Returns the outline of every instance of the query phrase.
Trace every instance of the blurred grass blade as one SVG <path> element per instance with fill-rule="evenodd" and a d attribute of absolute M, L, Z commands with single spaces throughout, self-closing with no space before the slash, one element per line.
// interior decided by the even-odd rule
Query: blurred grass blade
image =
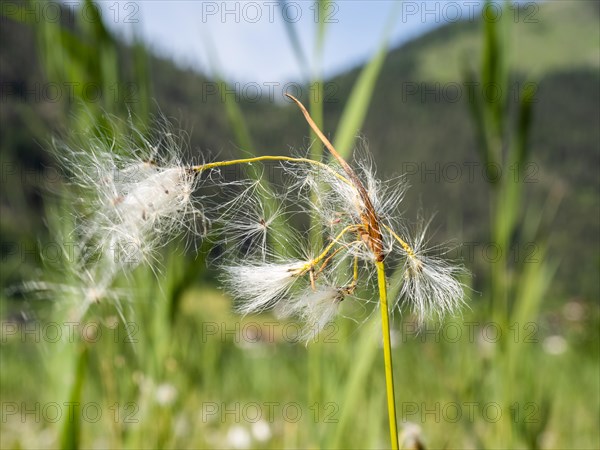
<path fill-rule="evenodd" d="M 488 167 L 495 159 L 490 147 L 488 140 L 488 135 L 484 113 L 484 107 L 481 95 L 477 90 L 472 97 L 471 96 L 467 103 L 468 103 L 469 111 L 475 127 L 475 136 L 477 141 L 476 148 L 483 163 L 484 167 Z M 465 85 L 474 85 L 478 83 L 474 71 L 470 67 L 463 70 L 465 74 L 463 77 Z M 495 177 L 490 180 L 495 181 Z"/>
<path fill-rule="evenodd" d="M 290 20 L 286 20 L 285 11 L 287 4 L 287 0 L 282 0 L 278 2 L 280 9 L 287 36 L 295 56 L 298 65 L 306 81 L 310 78 L 307 72 L 307 68 L 309 67 L 309 63 L 304 52 L 297 32 L 294 23 Z"/>
<path fill-rule="evenodd" d="M 145 129 L 148 127 L 150 119 L 150 107 L 149 100 L 152 96 L 152 89 L 150 77 L 150 70 L 148 62 L 149 56 L 140 36 L 136 36 L 133 46 L 134 68 L 134 87 L 137 89 L 131 94 L 135 97 L 125 100 L 133 102 L 136 106 L 136 118 L 139 126 Z"/>
<path fill-rule="evenodd" d="M 328 20 L 327 19 L 327 13 L 330 5 L 333 5 L 333 2 L 329 0 L 319 0 L 317 6 L 318 10 L 316 19 L 317 23 L 315 46 L 314 50 L 315 52 L 315 65 L 313 68 L 313 77 L 320 78 L 322 58 L 325 44 L 325 37 L 327 29 Z"/>
<path fill-rule="evenodd" d="M 501 89 L 505 86 L 500 84 L 500 79 L 499 75 L 502 56 L 501 44 L 499 41 L 497 20 L 491 11 L 493 3 L 489 0 L 487 0 L 483 10 L 483 22 L 485 39 L 482 58 L 481 79 L 483 86 L 495 86 Z M 485 110 L 488 114 L 488 118 L 493 124 L 495 133 L 499 134 L 502 127 L 503 118 L 501 113 L 500 102 L 496 98 L 492 103 L 491 99 L 484 99 L 487 103 Z"/>
<path fill-rule="evenodd" d="M 336 133 L 334 141 L 334 145 L 342 157 L 347 158 L 349 157 L 356 138 L 356 135 L 362 126 L 367 113 L 373 92 L 387 54 L 389 38 L 395 23 L 401 10 L 401 2 L 394 3 L 394 5 L 385 28 L 377 53 L 363 69 L 351 92 L 341 117 Z"/>
<path fill-rule="evenodd" d="M 532 122 L 533 110 L 533 104 L 535 100 L 536 84 L 531 82 L 525 84 L 522 89 L 520 95 L 519 113 L 516 134 L 516 142 L 515 146 L 516 152 L 516 162 L 519 170 L 523 170 L 525 162 L 526 162 L 530 152 L 529 140 L 530 130 Z"/>
<path fill-rule="evenodd" d="M 525 324 L 532 323 L 537 319 L 541 304 L 546 297 L 551 282 L 559 266 L 559 262 L 555 261 L 551 263 L 545 262 L 546 258 L 547 250 L 544 245 L 536 246 L 535 262 L 528 263 L 523 265 L 522 273 L 517 286 L 515 308 L 511 320 L 519 324 Z"/>
<path fill-rule="evenodd" d="M 81 419 L 82 415 L 80 406 L 82 403 L 82 395 L 86 372 L 88 351 L 84 344 L 78 349 L 76 368 L 75 373 L 75 377 L 69 398 L 69 403 L 71 408 L 64 418 L 65 421 L 62 430 L 60 440 L 60 447 L 63 449 L 76 449 L 80 448 L 81 430 Z"/>
<path fill-rule="evenodd" d="M 237 145 L 242 149 L 256 156 L 252 139 L 243 114 L 239 106 L 235 100 L 231 101 L 226 97 L 224 103 L 226 113 L 234 135 Z M 219 90 L 221 91 L 229 89 L 228 84 L 219 77 L 218 79 Z"/>
<path fill-rule="evenodd" d="M 231 97 L 227 95 L 223 97 L 223 101 L 226 114 L 236 141 L 237 145 L 245 151 L 250 153 L 251 155 L 255 155 L 252 139 L 241 109 L 234 98 L 233 102 L 228 98 Z M 219 92 L 223 92 L 223 89 L 230 90 L 222 74 L 221 66 L 219 61 L 214 43 L 208 34 L 203 36 L 205 42 L 211 71 L 219 87 Z"/>
<path fill-rule="evenodd" d="M 356 413 L 359 399 L 364 392 L 364 386 L 366 386 L 368 377 L 379 350 L 380 341 L 379 336 L 380 332 L 379 321 L 373 320 L 369 323 L 365 324 L 365 329 L 361 330 L 360 339 L 356 353 L 361 357 L 356 359 L 356 363 L 353 367 L 347 382 L 343 387 L 344 393 L 342 397 L 345 401 L 341 409 L 341 416 L 337 425 L 333 438 L 333 442 L 328 443 L 327 448 L 343 448 L 342 440 L 345 434 L 349 422 L 352 417 L 357 418 Z M 382 411 L 382 415 L 385 415 L 385 411 Z"/>

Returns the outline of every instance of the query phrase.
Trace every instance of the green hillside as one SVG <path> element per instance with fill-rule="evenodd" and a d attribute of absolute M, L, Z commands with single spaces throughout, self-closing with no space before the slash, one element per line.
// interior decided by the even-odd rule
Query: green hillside
<path fill-rule="evenodd" d="M 508 12 L 513 21 L 510 43 L 515 70 L 534 80 L 543 77 L 548 73 L 592 68 L 600 69 L 599 55 L 600 29 L 597 24 L 600 6 L 598 2 L 558 0 L 537 4 L 529 3 L 521 9 L 514 8 Z M 428 52 L 421 53 L 417 60 L 415 73 L 421 80 L 438 81 L 455 81 L 461 77 L 462 64 L 466 58 L 477 58 L 481 50 L 481 42 L 477 27 L 463 27 L 460 31 L 448 27 L 445 32 L 433 33 L 422 40 L 430 44 Z"/>

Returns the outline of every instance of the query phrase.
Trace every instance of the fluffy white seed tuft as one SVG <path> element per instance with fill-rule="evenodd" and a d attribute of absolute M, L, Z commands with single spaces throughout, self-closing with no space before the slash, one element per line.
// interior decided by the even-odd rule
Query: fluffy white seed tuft
<path fill-rule="evenodd" d="M 197 187 L 199 178 L 176 157 L 177 148 L 169 148 L 161 153 L 158 149 L 149 145 L 132 149 L 123 154 L 116 152 L 116 144 L 110 145 L 91 137 L 88 150 L 75 150 L 64 145 L 59 148 L 62 161 L 71 184 L 80 189 L 78 220 L 78 232 L 85 246 L 95 255 L 104 255 L 106 261 L 119 268 L 131 268 L 150 259 L 157 248 L 168 243 L 169 239 L 187 229 L 197 231 L 198 217 L 204 222 L 204 217 L 192 194 Z"/>
<path fill-rule="evenodd" d="M 295 317 L 304 324 L 302 331 L 298 338 L 302 340 L 308 341 L 315 338 L 324 328 L 329 323 L 335 318 L 338 312 L 339 306 L 344 297 L 343 292 L 338 288 L 327 285 L 317 287 L 315 291 L 308 287 L 302 294 L 297 296 L 289 301 L 278 306 L 277 314 L 279 318 Z"/>
<path fill-rule="evenodd" d="M 421 323 L 432 315 L 441 318 L 447 314 L 452 315 L 464 305 L 464 291 L 463 286 L 456 278 L 461 274 L 462 268 L 451 265 L 442 260 L 431 257 L 414 256 L 406 259 L 404 271 L 404 281 L 401 291 L 400 296 L 405 298 L 410 304 L 413 312 Z"/>
<path fill-rule="evenodd" d="M 431 317 L 436 316 L 441 319 L 444 315 L 451 315 L 458 311 L 465 303 L 464 299 L 465 295 L 463 284 L 459 281 L 459 277 L 467 272 L 461 266 L 452 264 L 436 256 L 429 256 L 425 244 L 425 237 L 428 224 L 421 224 L 417 237 L 410 244 L 413 252 L 405 255 L 403 283 L 397 303 L 403 298 L 405 302 L 409 303 L 412 310 L 420 323 Z"/>
<path fill-rule="evenodd" d="M 295 260 L 279 263 L 253 263 L 228 266 L 224 266 L 225 282 L 233 296 L 241 302 L 236 308 L 240 313 L 245 314 L 260 312 L 272 307 L 288 293 L 307 263 L 306 261 Z"/>
<path fill-rule="evenodd" d="M 164 244 L 168 237 L 186 227 L 185 218 L 194 208 L 191 204 L 191 195 L 194 189 L 195 176 L 182 167 L 172 167 L 162 168 L 156 167 L 142 179 L 133 183 L 126 182 L 117 184 L 116 194 L 109 203 L 105 204 L 105 209 L 99 212 L 102 216 L 103 224 L 98 231 L 103 231 L 102 247 L 115 262 L 136 265 L 146 258 L 158 245 Z"/>

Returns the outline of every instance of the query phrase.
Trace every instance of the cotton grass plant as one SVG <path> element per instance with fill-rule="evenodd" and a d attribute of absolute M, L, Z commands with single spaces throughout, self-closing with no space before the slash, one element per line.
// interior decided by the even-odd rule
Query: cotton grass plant
<path fill-rule="evenodd" d="M 456 312 L 464 302 L 463 286 L 458 279 L 462 269 L 428 253 L 425 236 L 426 226 L 411 238 L 402 216 L 402 201 L 406 186 L 402 178 L 384 181 L 378 179 L 368 155 L 357 156 L 352 166 L 343 159 L 297 99 L 288 95 L 299 107 L 307 121 L 330 155 L 327 163 L 300 156 L 269 155 L 188 165 L 182 161 L 181 142 L 167 131 L 161 134 L 161 142 L 152 143 L 139 135 L 124 148 L 98 137 L 89 138 L 78 146 L 59 146 L 62 165 L 72 183 L 76 207 L 74 236 L 80 249 L 76 266 L 83 275 L 75 278 L 85 285 L 85 305 L 80 305 L 78 314 L 83 315 L 91 303 L 113 300 L 111 284 L 120 275 L 126 276 L 142 263 L 156 266 L 157 250 L 176 236 L 189 235 L 228 244 L 241 251 L 225 251 L 219 261 L 224 286 L 236 301 L 236 310 L 243 315 L 271 310 L 280 319 L 296 319 L 304 324 L 299 338 L 308 342 L 336 317 L 345 299 L 356 295 L 356 290 L 377 280 L 377 300 L 381 315 L 391 447 L 398 449 L 390 332 L 390 312 L 408 305 L 421 322 L 432 316 L 440 317 Z M 219 171 L 224 167 L 274 161 L 293 180 L 282 195 L 266 190 L 258 179 L 226 180 Z M 318 217 L 318 232 L 324 235 L 322 248 L 314 250 L 299 233 L 281 235 L 275 222 L 299 213 Z M 398 265 L 402 273 L 400 295 L 389 300 L 386 266 Z M 211 187 L 221 191 L 233 190 L 236 194 L 229 199 L 199 192 Z M 31 283 L 29 290 L 35 291 L 47 286 L 41 283 Z M 276 248 L 286 247 L 285 255 Z"/>

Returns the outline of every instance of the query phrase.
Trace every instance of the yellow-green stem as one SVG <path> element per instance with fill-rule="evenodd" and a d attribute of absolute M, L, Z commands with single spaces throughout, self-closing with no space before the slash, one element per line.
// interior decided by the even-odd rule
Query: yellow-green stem
<path fill-rule="evenodd" d="M 404 240 L 388 226 L 386 224 L 382 224 L 385 229 L 397 240 L 406 253 L 408 257 L 415 257 L 415 253 L 414 251 L 405 240 Z"/>
<path fill-rule="evenodd" d="M 399 449 L 396 415 L 394 387 L 390 329 L 389 320 L 389 314 L 387 298 L 387 291 L 384 261 L 376 262 L 378 277 L 378 285 L 380 301 L 380 307 L 382 319 L 382 329 L 386 384 L 386 388 L 391 448 L 395 450 Z"/>
<path fill-rule="evenodd" d="M 360 229 L 362 225 L 354 225 L 354 224 L 346 227 L 341 231 L 339 233 L 325 248 L 319 255 L 308 263 L 302 270 L 308 270 L 316 265 L 326 257 L 331 250 L 347 232 Z"/>
<path fill-rule="evenodd" d="M 195 172 L 199 172 L 216 168 L 240 164 L 250 164 L 254 162 L 273 161 L 282 161 L 302 163 L 306 163 L 328 171 L 338 179 L 351 186 L 354 186 L 348 179 L 324 163 L 307 158 L 299 158 L 283 156 L 274 156 L 269 155 L 265 156 L 261 156 L 239 159 L 220 161 L 193 166 L 189 168 Z"/>

